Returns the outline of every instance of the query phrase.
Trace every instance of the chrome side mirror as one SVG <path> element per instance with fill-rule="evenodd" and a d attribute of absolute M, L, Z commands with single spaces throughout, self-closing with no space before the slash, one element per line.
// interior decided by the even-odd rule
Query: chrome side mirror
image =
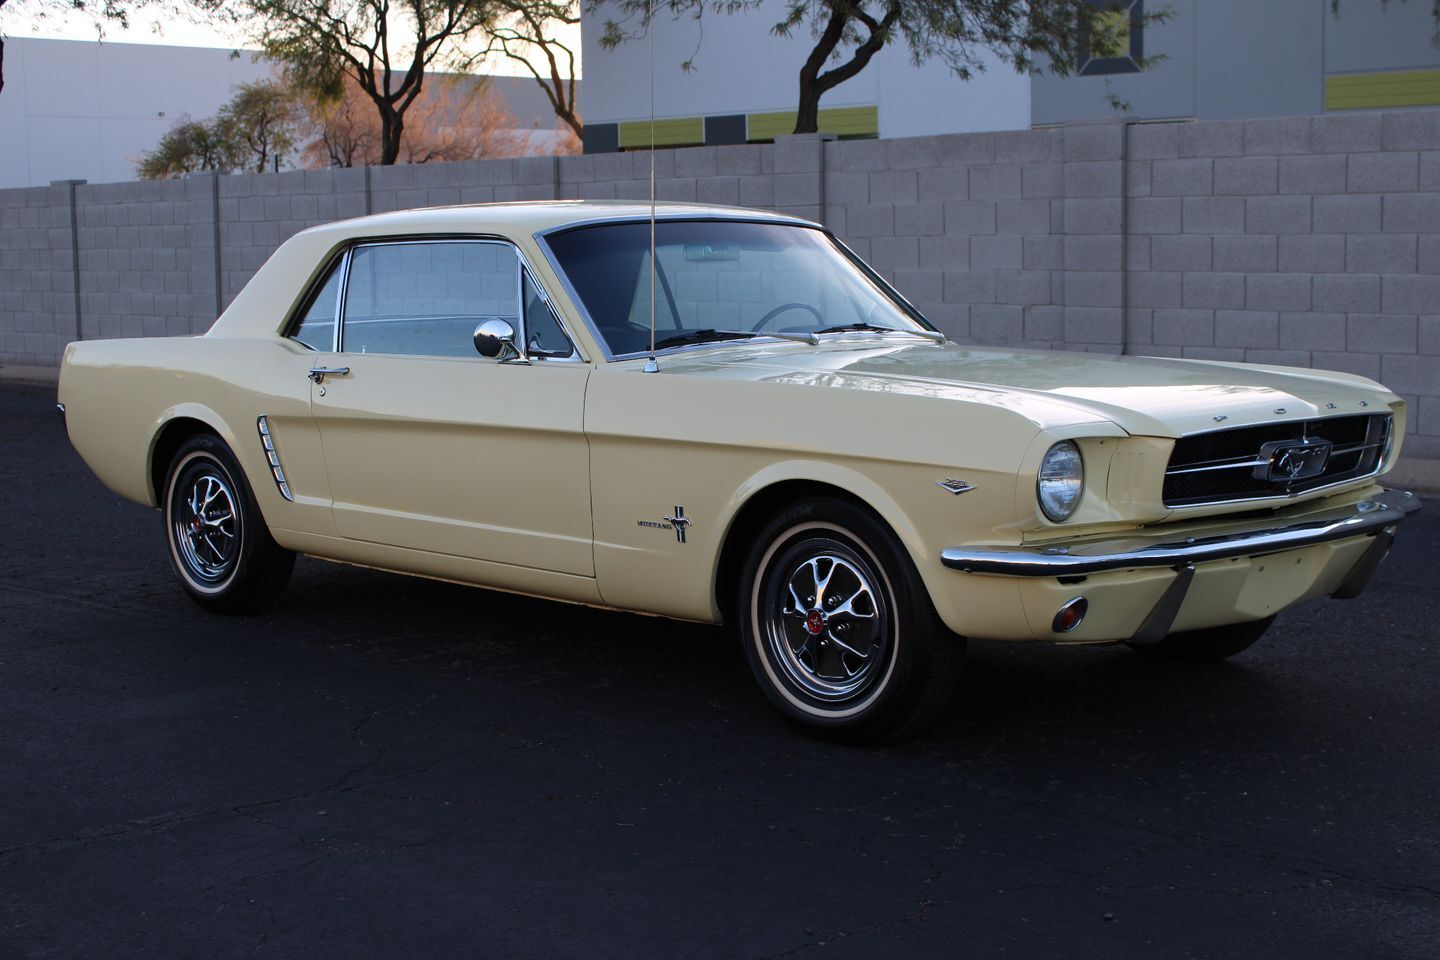
<path fill-rule="evenodd" d="M 476 350 L 485 358 L 498 358 L 502 361 L 516 359 L 524 356 L 515 344 L 516 334 L 510 322 L 493 317 L 478 324 L 472 336 Z"/>

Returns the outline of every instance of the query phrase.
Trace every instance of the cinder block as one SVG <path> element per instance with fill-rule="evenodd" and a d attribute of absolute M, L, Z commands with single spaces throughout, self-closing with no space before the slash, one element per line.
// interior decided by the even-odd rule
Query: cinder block
<path fill-rule="evenodd" d="M 1184 233 L 1217 234 L 1237 234 L 1246 232 L 1246 199 L 1235 197 L 1191 197 L 1184 199 L 1182 211 L 1182 228 Z M 1270 201 L 1275 198 L 1263 198 Z"/>
<path fill-rule="evenodd" d="M 1023 241 L 1023 261 L 1025 270 L 1058 270 L 1064 267 L 1064 238 L 1060 236 L 1024 236 Z"/>
<path fill-rule="evenodd" d="M 1394 316 L 1355 314 L 1348 317 L 1345 345 L 1348 350 L 1359 352 L 1384 353 L 1416 353 L 1418 349 L 1418 322 L 1416 316 Z M 1440 377 L 1433 381 L 1435 387 L 1440 391 Z"/>
<path fill-rule="evenodd" d="M 1125 238 L 1125 248 L 1124 252 L 1126 268 L 1132 271 L 1143 271 L 1151 269 L 1151 238 L 1144 236 L 1130 236 Z"/>
<path fill-rule="evenodd" d="M 1066 197 L 1073 198 L 1121 196 L 1123 165 L 1116 161 L 1067 162 L 1064 166 L 1064 189 Z M 972 195 L 974 195 L 974 171 L 972 171 Z"/>
<path fill-rule="evenodd" d="M 1182 351 L 1182 356 L 1189 359 L 1230 362 L 1243 362 L 1245 358 L 1245 352 L 1244 348 L 1225 347 L 1185 346 Z"/>
<path fill-rule="evenodd" d="M 947 235 L 962 235 L 991 234 L 996 232 L 996 203 L 988 201 L 958 201 L 944 203 L 945 230 Z"/>
<path fill-rule="evenodd" d="M 757 175 L 761 173 L 761 163 L 762 147 L 758 145 L 728 145 L 715 148 L 715 175 L 731 176 Z M 827 163 L 827 170 L 833 168 Z M 830 158 L 827 149 L 827 162 Z"/>
<path fill-rule="evenodd" d="M 1156 196 L 1204 196 L 1213 193 L 1213 171 L 1214 163 L 1210 158 L 1198 159 L 1157 160 L 1152 163 L 1151 178 L 1151 195 Z"/>
<path fill-rule="evenodd" d="M 889 169 L 889 165 L 885 141 L 877 140 L 852 140 L 830 142 L 825 153 L 827 171 L 854 173 L 877 171 Z"/>
<path fill-rule="evenodd" d="M 1316 196 L 1312 203 L 1314 233 L 1320 234 L 1380 233 L 1382 221 L 1382 198 L 1378 196 Z"/>
<path fill-rule="evenodd" d="M 1295 350 L 1332 350 L 1346 341 L 1347 315 L 1339 313 L 1321 313 L 1305 311 L 1296 313 L 1281 313 L 1279 320 L 1279 345 L 1282 349 Z"/>
<path fill-rule="evenodd" d="M 1310 117 L 1280 117 L 1244 121 L 1244 148 L 1247 155 L 1274 156 L 1305 153 L 1309 151 Z"/>
<path fill-rule="evenodd" d="M 1418 189 L 1419 171 L 1419 155 L 1414 152 L 1356 154 L 1348 159 L 1347 191 L 1353 193 L 1378 193 L 1412 191 Z"/>
<path fill-rule="evenodd" d="M 938 203 L 896 204 L 894 212 L 894 228 L 897 236 L 936 236 L 944 234 L 944 206 Z"/>
<path fill-rule="evenodd" d="M 1312 366 L 1319 370 L 1330 370 L 1354 374 L 1378 380 L 1382 374 L 1379 354 L 1365 354 L 1334 351 L 1314 351 L 1312 355 Z"/>
<path fill-rule="evenodd" d="M 1423 191 L 1440 191 L 1440 152 L 1431 151 L 1419 153 L 1419 189 Z"/>
<path fill-rule="evenodd" d="M 1098 123 L 1079 123 L 1067 124 L 1064 128 L 1064 159 L 1069 162 L 1104 160 L 1117 160 L 1121 158 L 1123 148 L 1122 139 L 1125 134 L 1125 124 L 1117 121 L 1106 121 Z"/>
<path fill-rule="evenodd" d="M 1312 302 L 1311 284 L 1313 278 L 1308 274 L 1254 274 L 1247 277 L 1246 286 L 1246 306 L 1249 310 L 1274 311 L 1301 311 L 1310 309 Z"/>
<path fill-rule="evenodd" d="M 949 164 L 987 164 L 996 162 L 997 136 L 992 133 L 966 133 L 943 135 L 934 138 Z"/>
<path fill-rule="evenodd" d="M 1062 341 L 1064 336 L 1064 328 L 1065 308 L 1057 305 L 1036 305 L 1025 308 L 1024 329 L 1025 339 L 1029 341 Z"/>
<path fill-rule="evenodd" d="M 1434 395 L 1436 388 L 1436 371 L 1434 361 L 1428 357 L 1411 354 L 1383 354 L 1381 360 L 1380 380 L 1393 391 L 1400 393 Z"/>
<path fill-rule="evenodd" d="M 1341 193 L 1345 191 L 1348 158 L 1343 155 L 1309 155 L 1283 157 L 1278 160 L 1278 192 L 1285 194 L 1318 194 Z"/>
<path fill-rule="evenodd" d="M 969 305 L 957 303 L 929 304 L 926 310 L 926 316 L 937 328 L 953 341 L 964 343 L 970 341 Z"/>
<path fill-rule="evenodd" d="M 951 161 L 938 137 L 904 137 L 885 140 L 888 163 L 890 170 L 912 170 L 942 166 Z"/>
<path fill-rule="evenodd" d="M 1278 313 L 1252 310 L 1237 311 L 1221 310 L 1215 314 L 1215 345 L 1222 347 L 1265 348 L 1274 349 L 1278 347 Z"/>
<path fill-rule="evenodd" d="M 923 169 L 918 172 L 918 198 L 926 202 L 940 202 L 965 199 L 969 197 L 969 168 L 964 166 Z"/>
<path fill-rule="evenodd" d="M 1243 309 L 1246 303 L 1246 275 L 1238 273 L 1189 273 L 1182 276 L 1182 302 L 1184 307 L 1195 309 Z"/>
<path fill-rule="evenodd" d="M 894 207 L 889 205 L 868 205 L 847 208 L 846 219 L 847 235 L 853 237 L 885 237 L 894 235 Z"/>
<path fill-rule="evenodd" d="M 1311 364 L 1309 351 L 1290 351 L 1265 348 L 1245 348 L 1245 362 L 1285 367 L 1303 367 L 1308 368 Z"/>
<path fill-rule="evenodd" d="M 778 206 L 794 206 L 819 204 L 821 200 L 820 177 L 811 173 L 800 173 L 796 174 L 775 174 L 774 179 L 774 203 Z"/>
<path fill-rule="evenodd" d="M 1389 112 L 1382 115 L 1382 133 L 1381 142 L 1384 150 L 1431 150 L 1440 149 L 1440 111 L 1431 110 Z"/>
<path fill-rule="evenodd" d="M 717 147 L 697 147 L 673 150 L 674 175 L 678 177 L 691 178 L 713 177 L 717 175 Z"/>
<path fill-rule="evenodd" d="M 1099 233 L 1119 233 L 1122 221 L 1124 200 L 1118 198 L 1113 199 L 1080 199 L 1063 201 L 1063 214 L 1066 234 L 1073 235 Z"/>
<path fill-rule="evenodd" d="M 1130 161 L 1124 164 L 1124 195 L 1128 197 L 1146 197 L 1152 195 L 1152 163 L 1148 161 Z"/>
<path fill-rule="evenodd" d="M 698 202 L 726 205 L 739 205 L 739 188 L 738 177 L 721 177 L 717 176 L 696 180 L 696 194 Z"/>
<path fill-rule="evenodd" d="M 1382 277 L 1383 291 L 1381 312 L 1388 314 L 1411 314 L 1415 315 L 1433 313 L 1440 302 L 1440 276 L 1426 275 L 1405 276 L 1397 275 Z M 1440 372 L 1437 372 L 1437 382 L 1440 382 Z"/>
<path fill-rule="evenodd" d="M 1440 315 L 1431 315 L 1418 317 L 1418 346 L 1420 354 L 1431 355 L 1440 355 Z"/>
<path fill-rule="evenodd" d="M 915 238 L 878 237 L 872 240 L 869 262 L 873 266 L 887 270 L 916 270 L 919 266 L 919 241 Z"/>
<path fill-rule="evenodd" d="M 994 270 L 965 270 L 961 271 L 945 271 L 943 284 L 944 300 L 948 302 L 969 303 L 993 303 L 996 298 L 996 279 Z"/>
<path fill-rule="evenodd" d="M 1413 235 L 1391 234 L 1369 235 L 1362 234 L 1346 238 L 1346 271 L 1353 273 L 1402 274 L 1414 273 L 1417 267 L 1418 249 L 1417 237 Z"/>
<path fill-rule="evenodd" d="M 921 269 L 952 270 L 967 267 L 969 262 L 969 235 L 964 235 L 928 237 L 920 248 Z"/>
<path fill-rule="evenodd" d="M 1123 236 L 1108 234 L 1095 234 L 1097 235 L 1066 236 L 1064 246 L 1064 268 L 1072 271 L 1101 270 L 1120 270 L 1122 266 Z"/>
<path fill-rule="evenodd" d="M 1246 235 L 1220 235 L 1213 239 L 1213 269 L 1220 271 L 1257 272 L 1275 271 L 1277 263 L 1277 238 L 1269 235 L 1250 236 Z"/>
<path fill-rule="evenodd" d="M 1079 307 L 1066 305 L 1064 317 L 1064 340 L 1070 344 L 1121 344 L 1124 338 L 1124 313 L 1119 307 Z"/>
<path fill-rule="evenodd" d="M 1311 150 L 1317 153 L 1355 153 L 1381 150 L 1382 116 L 1374 113 L 1341 113 L 1311 117 Z"/>
<path fill-rule="evenodd" d="M 774 181 L 772 177 L 765 175 L 746 175 L 738 177 L 741 206 L 770 207 L 774 205 Z"/>
<path fill-rule="evenodd" d="M 1021 168 L 1014 165 L 985 165 L 969 167 L 969 196 L 973 199 L 1017 199 L 1021 197 Z"/>
<path fill-rule="evenodd" d="M 1024 235 L 1047 234 L 1050 228 L 1051 200 L 1001 200 L 996 202 L 997 231 L 1003 234 L 1017 234 Z"/>
<path fill-rule="evenodd" d="M 1321 273 L 1339 273 L 1345 270 L 1346 253 L 1344 236 L 1315 234 L 1311 235 L 1290 235 L 1278 237 L 1278 269 L 1283 272 L 1316 274 Z"/>
<path fill-rule="evenodd" d="M 970 266 L 974 269 L 1020 270 L 1023 265 L 1023 247 L 1022 238 L 1018 236 L 989 235 L 971 237 Z"/>
<path fill-rule="evenodd" d="M 1214 193 L 1218 195 L 1242 195 L 1246 196 L 1275 194 L 1277 181 L 1277 162 L 1274 158 L 1254 157 L 1224 158 L 1214 161 Z"/>
<path fill-rule="evenodd" d="M 825 192 L 827 205 L 861 205 L 870 203 L 870 174 L 862 173 L 827 173 L 825 180 Z"/>
<path fill-rule="evenodd" d="M 1179 134 L 1179 157 L 1212 157 L 1239 156 L 1244 154 L 1244 124 L 1238 121 L 1207 121 L 1188 124 L 1181 127 Z"/>
<path fill-rule="evenodd" d="M 1051 129 L 1007 131 L 999 132 L 992 135 L 994 147 L 994 162 L 1001 163 L 1030 164 L 1053 162 L 1063 160 L 1064 154 L 1064 132 L 1056 127 Z"/>
<path fill-rule="evenodd" d="M 1179 157 L 1179 131 L 1184 124 L 1180 122 L 1159 122 L 1128 125 L 1128 136 L 1127 155 L 1133 160 L 1166 159 Z"/>
<path fill-rule="evenodd" d="M 970 336 L 980 343 L 1018 341 L 1024 337 L 1024 308 L 1018 305 L 978 304 L 970 308 Z"/>
<path fill-rule="evenodd" d="M 1413 233 L 1420 234 L 1440 232 L 1440 195 L 1417 194 L 1413 195 L 1387 195 L 1383 197 L 1382 227 L 1385 233 Z"/>
<path fill-rule="evenodd" d="M 869 185 L 870 203 L 875 204 L 888 203 L 892 204 L 917 202 L 917 176 L 915 170 L 893 170 L 869 173 Z"/>
<path fill-rule="evenodd" d="M 1025 165 L 1020 167 L 1022 182 L 1022 196 L 1026 198 L 1059 198 L 1065 196 L 1064 183 L 1064 163 L 1041 163 Z"/>
<path fill-rule="evenodd" d="M 1309 197 L 1286 196 L 1282 197 L 1252 197 L 1246 199 L 1245 232 L 1253 233 L 1295 234 L 1311 232 L 1311 201 Z"/>
<path fill-rule="evenodd" d="M 1067 307 L 1119 307 L 1122 301 L 1121 292 L 1121 274 L 1117 271 L 1084 271 L 1068 269 L 1064 275 L 1064 302 Z"/>
<path fill-rule="evenodd" d="M 1153 237 L 1151 241 L 1151 269 L 1159 271 L 1199 272 L 1212 270 L 1212 238 L 1204 235 L 1196 236 L 1182 236 Z"/>
<path fill-rule="evenodd" d="M 1364 275 L 1321 275 L 1314 277 L 1312 283 L 1313 309 L 1321 312 L 1380 313 L 1380 277 Z"/>
<path fill-rule="evenodd" d="M 1155 309 L 1178 308 L 1182 306 L 1181 289 L 1181 273 L 1153 272 L 1132 273 L 1127 275 L 1127 305 L 1132 308 Z"/>
<path fill-rule="evenodd" d="M 943 274 L 940 270 L 924 269 L 896 269 L 894 284 L 907 299 L 925 309 L 925 305 L 943 301 Z"/>
<path fill-rule="evenodd" d="M 996 302 L 1029 305 L 1053 303 L 1052 288 L 1052 274 L 1047 271 L 1021 270 L 998 270 L 996 274 Z"/>
<path fill-rule="evenodd" d="M 1127 216 L 1127 228 L 1130 233 L 1142 235 L 1163 234 L 1178 234 L 1183 226 L 1181 198 L 1135 198 L 1128 201 Z"/>

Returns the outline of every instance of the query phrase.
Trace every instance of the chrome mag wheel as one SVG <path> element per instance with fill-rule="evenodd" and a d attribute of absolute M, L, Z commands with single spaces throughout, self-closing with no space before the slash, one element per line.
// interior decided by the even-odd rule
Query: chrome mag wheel
<path fill-rule="evenodd" d="M 810 697 L 829 702 L 843 702 L 862 695 L 875 680 L 884 661 L 889 639 L 887 607 L 876 574 L 865 559 L 836 540 L 807 540 L 792 547 L 771 566 L 764 587 L 765 633 L 774 660 L 789 681 Z"/>
<path fill-rule="evenodd" d="M 193 591 L 202 594 L 219 594 L 232 581 L 241 564 L 245 538 L 243 499 L 231 473 L 215 458 L 202 451 L 192 451 L 175 465 L 166 503 L 167 525 L 172 555 L 177 571 Z"/>

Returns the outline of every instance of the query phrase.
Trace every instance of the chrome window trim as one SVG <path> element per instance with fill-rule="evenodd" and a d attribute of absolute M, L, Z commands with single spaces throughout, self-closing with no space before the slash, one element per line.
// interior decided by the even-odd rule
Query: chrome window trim
<path fill-rule="evenodd" d="M 599 217 L 551 227 L 533 234 L 538 246 L 606 362 L 622 362 L 647 358 L 651 355 L 649 350 L 619 354 L 613 352 L 555 256 L 548 241 L 550 235 L 592 226 L 649 223 L 649 216 L 625 216 Z M 904 312 L 930 332 L 940 333 L 919 311 L 823 225 L 806 220 L 781 216 L 708 214 L 700 215 L 673 213 L 657 215 L 656 221 L 751 223 L 796 227 L 820 232 L 836 244 L 843 255 L 861 268 L 863 273 L 880 287 L 882 293 L 895 299 Z M 762 334 L 752 338 L 680 345 L 661 349 L 654 354 L 658 357 L 688 351 L 729 347 L 744 343 L 776 343 L 793 342 L 786 339 Z M 917 335 L 912 331 L 896 329 L 897 333 Z"/>
<path fill-rule="evenodd" d="M 517 337 L 523 346 L 525 333 L 523 276 L 527 271 L 546 302 L 551 302 L 542 282 L 523 251 L 511 238 L 497 235 L 439 235 L 426 234 L 351 240 L 344 253 L 342 287 L 337 300 L 336 334 L 335 353 L 343 353 L 344 308 L 348 299 L 348 288 L 351 257 L 359 248 L 404 245 L 427 245 L 457 243 L 475 243 L 494 244 L 508 247 L 517 260 Z M 528 353 L 521 354 L 528 360 L 551 363 L 583 363 L 587 362 L 579 351 L 578 342 L 566 325 L 563 318 L 556 312 L 556 320 L 571 349 L 569 356 L 551 357 L 543 356 L 529 357 Z M 483 357 L 458 357 L 412 354 L 372 354 L 376 356 L 420 357 L 427 356 L 434 359 L 487 362 Z"/>

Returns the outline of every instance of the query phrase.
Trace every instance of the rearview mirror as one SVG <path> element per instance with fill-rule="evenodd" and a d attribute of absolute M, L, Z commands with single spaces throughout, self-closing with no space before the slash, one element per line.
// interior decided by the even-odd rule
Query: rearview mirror
<path fill-rule="evenodd" d="M 515 343 L 516 334 L 512 325 L 507 321 L 493 317 L 478 324 L 473 335 L 475 348 L 484 357 L 504 360 L 517 358 L 522 355 Z"/>

